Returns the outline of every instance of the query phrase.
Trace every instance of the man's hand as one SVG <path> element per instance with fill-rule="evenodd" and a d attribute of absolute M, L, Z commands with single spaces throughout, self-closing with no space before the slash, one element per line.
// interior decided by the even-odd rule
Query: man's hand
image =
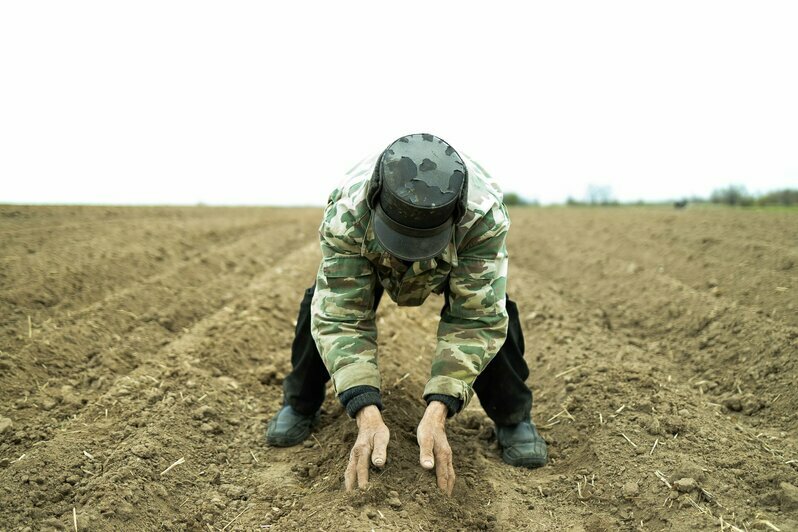
<path fill-rule="evenodd" d="M 423 468 L 430 470 L 435 467 L 438 487 L 448 495 L 452 494 L 455 482 L 455 474 L 452 461 L 452 451 L 446 436 L 445 426 L 448 410 L 447 406 L 437 401 L 431 401 L 428 406 L 422 419 L 417 428 L 417 438 L 420 449 L 420 462 Z"/>
<path fill-rule="evenodd" d="M 390 435 L 389 430 L 382 420 L 380 412 L 376 406 L 371 405 L 361 409 L 356 415 L 356 419 L 359 430 L 357 439 L 351 451 L 348 466 L 345 473 L 345 486 L 347 491 L 354 489 L 356 485 L 362 488 L 368 483 L 369 461 L 380 468 L 385 464 L 387 456 L 387 448 Z"/>

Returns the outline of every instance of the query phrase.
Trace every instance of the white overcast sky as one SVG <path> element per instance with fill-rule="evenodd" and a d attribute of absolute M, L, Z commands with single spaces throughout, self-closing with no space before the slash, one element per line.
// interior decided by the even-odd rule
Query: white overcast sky
<path fill-rule="evenodd" d="M 737 182 L 754 192 L 798 185 L 798 2 L 484 2 L 448 1 L 359 2 L 43 1 L 0 2 L 0 203 L 219 204 L 322 204 L 343 173 L 359 160 L 408 132 L 433 132 L 480 162 L 506 189 L 546 203 L 583 196 L 589 183 L 608 185 L 619 200 L 660 199 L 709 194 L 714 188 Z"/>

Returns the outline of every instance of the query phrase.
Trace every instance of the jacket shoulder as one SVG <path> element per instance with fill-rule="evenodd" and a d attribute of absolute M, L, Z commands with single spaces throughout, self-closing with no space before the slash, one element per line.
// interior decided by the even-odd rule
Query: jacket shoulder
<path fill-rule="evenodd" d="M 377 157 L 376 155 L 365 159 L 348 171 L 337 187 L 333 190 L 328 199 L 320 229 L 321 236 L 344 249 L 349 248 L 352 252 L 361 245 L 364 237 L 370 211 L 367 202 L 367 196 L 368 186 Z"/>
<path fill-rule="evenodd" d="M 479 163 L 467 156 L 462 156 L 466 163 L 469 177 L 468 188 L 468 210 L 484 214 L 486 213 L 497 204 L 503 204 L 503 193 L 499 184 Z"/>
<path fill-rule="evenodd" d="M 468 174 L 468 188 L 467 211 L 457 228 L 456 239 L 458 247 L 485 233 L 494 234 L 505 232 L 509 229 L 510 221 L 506 208 L 503 202 L 503 193 L 499 184 L 484 168 L 471 158 L 461 154 L 467 166 Z"/>

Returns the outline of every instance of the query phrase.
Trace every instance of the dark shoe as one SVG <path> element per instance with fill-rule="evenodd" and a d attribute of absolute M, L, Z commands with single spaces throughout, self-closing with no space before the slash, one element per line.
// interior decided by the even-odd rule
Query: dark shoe
<path fill-rule="evenodd" d="M 516 425 L 495 427 L 498 441 L 503 451 L 502 455 L 503 461 L 513 466 L 533 468 L 540 467 L 546 464 L 548 459 L 547 444 L 538 432 L 534 424 L 528 421 L 524 421 Z"/>
<path fill-rule="evenodd" d="M 317 412 L 312 415 L 305 415 L 301 414 L 286 404 L 270 421 L 268 426 L 266 438 L 268 444 L 272 446 L 283 447 L 287 447 L 296 445 L 304 441 L 310 434 L 311 428 L 318 422 L 320 414 Z"/>

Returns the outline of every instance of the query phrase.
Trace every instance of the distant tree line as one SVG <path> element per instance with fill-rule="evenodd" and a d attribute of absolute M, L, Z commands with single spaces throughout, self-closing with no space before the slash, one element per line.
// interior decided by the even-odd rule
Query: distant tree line
<path fill-rule="evenodd" d="M 708 198 L 694 196 L 685 197 L 673 203 L 675 207 L 682 208 L 688 204 L 709 203 L 723 205 L 747 207 L 752 206 L 798 206 L 798 189 L 787 188 L 773 191 L 760 195 L 749 194 L 743 185 L 730 185 L 725 187 L 714 190 Z M 584 199 L 577 199 L 570 196 L 566 199 L 566 206 L 615 206 L 623 204 L 613 197 L 610 186 L 592 185 L 587 186 L 587 191 Z M 505 192 L 504 197 L 504 203 L 509 206 L 539 206 L 539 201 L 526 199 L 514 192 Z M 671 203 L 669 202 L 645 202 L 641 200 L 626 204 L 643 205 L 651 203 Z"/>
<path fill-rule="evenodd" d="M 503 194 L 504 204 L 508 206 L 539 206 L 539 201 L 532 199 L 527 199 L 522 197 L 518 194 L 514 192 L 507 192 Z"/>
<path fill-rule="evenodd" d="M 615 206 L 620 205 L 619 201 L 613 197 L 612 189 L 610 186 L 593 184 L 589 184 L 586 193 L 584 201 L 569 196 L 566 200 L 566 205 L 573 206 L 587 205 L 594 206 Z"/>
<path fill-rule="evenodd" d="M 787 206 L 798 205 L 798 189 L 783 189 L 770 192 L 759 196 L 750 195 L 743 186 L 737 185 L 730 185 L 730 186 L 718 189 L 712 192 L 709 199 L 711 203 L 735 206 Z"/>

